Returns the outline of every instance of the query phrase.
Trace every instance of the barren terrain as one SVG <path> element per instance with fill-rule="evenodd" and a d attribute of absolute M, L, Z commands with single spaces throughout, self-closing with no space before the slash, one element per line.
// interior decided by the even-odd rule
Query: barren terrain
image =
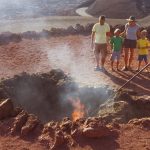
<path fill-rule="evenodd" d="M 137 63 L 137 50 L 135 50 L 134 61 L 132 67 L 133 71 L 112 71 L 110 67 L 110 59 L 111 53 L 109 44 L 108 46 L 108 55 L 105 67 L 106 72 L 94 71 L 95 61 L 93 51 L 90 46 L 90 36 L 85 36 L 78 34 L 72 35 L 54 36 L 38 38 L 36 37 L 19 40 L 19 34 L 14 41 L 5 32 L 8 42 L 1 42 L 0 49 L 0 76 L 1 80 L 0 87 L 0 150 L 47 150 L 51 149 L 60 150 L 150 150 L 150 83 L 150 66 L 148 71 L 145 70 L 140 74 L 131 82 L 125 86 L 126 91 L 120 93 L 107 102 L 113 91 L 115 91 L 136 73 Z M 27 31 L 40 31 L 54 27 L 66 28 L 71 25 L 74 26 L 78 23 L 85 25 L 92 22 L 97 22 L 97 18 L 73 16 L 76 15 L 75 11 L 79 5 L 89 7 L 88 12 L 96 16 L 103 12 L 109 17 L 114 18 L 118 18 L 118 10 L 120 18 L 128 18 L 129 14 L 136 12 L 136 17 L 140 18 L 146 16 L 145 18 L 139 19 L 138 23 L 144 26 L 149 26 L 149 12 L 142 13 L 147 9 L 139 10 L 135 5 L 135 1 L 132 1 L 128 13 L 124 14 L 121 7 L 124 0 L 109 1 L 109 10 L 103 4 L 102 6 L 100 0 L 91 1 L 71 0 L 52 0 L 24 1 L 14 0 L 12 4 L 1 0 L 0 7 L 2 11 L 0 15 L 1 20 L 0 27 L 0 32 L 12 31 L 10 32 L 21 33 Z M 108 23 L 113 25 L 126 23 L 126 19 L 107 19 Z M 74 97 L 69 98 L 66 106 L 63 100 L 65 92 L 70 92 Z M 76 92 L 70 91 L 74 84 L 80 88 Z M 124 65 L 124 56 L 121 57 L 120 70 Z M 116 7 L 116 11 L 112 13 L 112 8 L 114 11 L 114 3 Z M 65 113 L 69 118 L 63 118 Z M 5 40 L 1 34 L 1 41 Z M 73 84 L 70 76 L 74 78 Z M 147 8 L 150 6 L 147 0 Z M 37 32 L 31 32 L 34 36 Z M 41 33 L 49 33 L 45 31 Z M 18 38 L 17 42 L 13 42 Z M 72 98 L 77 97 L 77 99 Z"/>
<path fill-rule="evenodd" d="M 4 67 L 0 71 L 0 77 L 7 77 L 7 76 L 11 77 L 16 74 L 23 72 L 35 73 L 38 72 L 46 72 L 53 68 L 60 68 L 65 71 L 69 73 L 73 77 L 81 84 L 97 86 L 103 84 L 107 84 L 110 86 L 119 86 L 121 85 L 132 76 L 135 74 L 135 71 L 131 72 L 112 72 L 110 68 L 110 63 L 109 59 L 110 57 L 110 53 L 107 58 L 106 69 L 108 72 L 105 73 L 101 72 L 94 72 L 95 62 L 93 52 L 90 47 L 90 36 L 86 36 L 78 35 L 73 36 L 69 36 L 61 37 L 51 37 L 50 39 L 32 40 L 24 40 L 18 43 L 11 43 L 7 45 L 1 45 L 0 50 L 1 51 L 0 56 L 0 65 Z M 139 93 L 145 94 L 142 92 L 149 93 L 150 85 L 148 84 L 149 80 L 149 73 L 143 73 L 135 79 L 132 83 L 128 85 L 128 88 L 136 88 L 139 90 L 143 90 Z M 133 70 L 136 70 L 137 66 L 137 57 L 135 54 L 135 59 L 133 65 Z M 120 70 L 123 66 L 123 56 L 122 58 L 122 62 L 120 65 Z M 141 79 L 145 79 L 144 81 Z"/>
<path fill-rule="evenodd" d="M 136 73 L 134 70 L 137 68 L 137 55 L 135 55 L 133 66 L 133 71 L 124 72 L 120 71 L 116 71 L 112 72 L 110 68 L 110 52 L 107 58 L 106 65 L 106 72 L 94 72 L 95 61 L 94 57 L 93 52 L 90 47 L 90 36 L 76 35 L 70 35 L 68 36 L 52 37 L 48 39 L 43 38 L 36 40 L 33 39 L 31 40 L 24 39 L 20 42 L 16 43 L 12 42 L 8 44 L 0 45 L 0 65 L 3 66 L 0 72 L 0 78 L 7 78 L 12 77 L 16 74 L 19 74 L 23 72 L 31 73 L 43 73 L 48 72 L 52 69 L 56 69 L 59 68 L 65 71 L 65 73 L 72 76 L 80 87 L 85 86 L 97 88 L 104 86 L 104 85 L 111 89 L 117 89 Z M 43 144 L 39 140 L 37 141 L 37 137 L 35 138 L 27 136 L 27 138 L 23 138 L 19 136 L 9 136 L 11 127 L 13 130 L 14 126 L 15 120 L 18 121 L 19 115 L 18 117 L 2 121 L 1 123 L 1 127 L 0 142 L 1 150 L 14 149 L 22 150 L 26 149 L 37 150 L 37 149 L 42 150 L 48 149 L 53 146 L 56 146 L 56 149 L 61 150 L 71 149 L 98 150 L 105 150 L 103 149 L 111 150 L 116 149 L 120 150 L 124 149 L 139 150 L 148 150 L 150 146 L 149 130 L 140 127 L 141 122 L 137 125 L 132 123 L 119 125 L 120 126 L 117 130 L 117 136 L 111 135 L 108 137 L 104 137 L 96 139 L 91 139 L 80 137 L 77 133 L 77 139 L 69 135 L 64 139 L 68 141 L 66 146 L 61 139 L 61 135 L 57 136 L 60 138 L 54 140 L 52 135 L 47 137 L 48 132 L 42 131 L 42 134 L 38 139 L 42 136 L 44 141 L 48 141 L 49 144 Z M 150 76 L 149 72 L 144 71 L 130 83 L 125 87 L 125 88 L 134 90 L 137 94 L 137 96 L 141 96 L 141 98 L 149 99 L 150 93 Z M 149 108 L 149 103 L 145 105 L 143 100 L 142 104 L 138 103 L 146 110 L 145 106 Z M 122 58 L 120 68 L 124 67 L 123 66 L 123 56 Z M 72 147 L 72 140 L 75 142 Z M 145 124 L 149 127 L 149 122 Z M 123 116 L 127 116 L 124 113 Z M 41 134 L 41 132 L 35 131 Z M 33 128 L 32 126 L 28 126 Z M 48 131 L 44 128 L 44 130 Z"/>

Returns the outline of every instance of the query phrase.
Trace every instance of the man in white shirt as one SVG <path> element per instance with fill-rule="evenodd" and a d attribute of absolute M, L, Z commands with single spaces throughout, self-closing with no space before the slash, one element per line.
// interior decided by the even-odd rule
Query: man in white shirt
<path fill-rule="evenodd" d="M 91 40 L 91 45 L 93 50 L 94 47 L 94 52 L 96 60 L 96 65 L 95 70 L 102 70 L 100 69 L 104 70 L 104 66 L 106 58 L 107 52 L 107 33 L 111 32 L 110 31 L 110 26 L 106 23 L 105 22 L 105 15 L 104 17 L 103 15 L 99 17 L 99 22 L 94 25 L 92 29 Z M 100 53 L 101 55 L 101 69 L 99 65 L 100 57 Z"/>

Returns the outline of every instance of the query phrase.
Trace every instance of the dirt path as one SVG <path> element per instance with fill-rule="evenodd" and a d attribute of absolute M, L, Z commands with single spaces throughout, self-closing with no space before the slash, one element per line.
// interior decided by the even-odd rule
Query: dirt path
<path fill-rule="evenodd" d="M 78 8 L 76 11 L 77 14 L 84 17 L 93 17 L 93 16 L 87 13 L 86 10 L 89 8 L 87 7 L 81 7 L 83 8 Z"/>

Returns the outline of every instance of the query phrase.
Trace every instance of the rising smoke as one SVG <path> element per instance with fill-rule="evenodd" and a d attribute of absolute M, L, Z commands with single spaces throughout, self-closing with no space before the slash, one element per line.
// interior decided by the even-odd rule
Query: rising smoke
<path fill-rule="evenodd" d="M 86 52 L 91 50 L 87 47 L 87 43 L 83 40 L 83 42 L 80 38 L 78 42 L 77 40 L 77 44 L 82 45 L 79 50 L 77 45 L 74 49 L 72 46 L 69 41 L 61 43 L 60 41 L 58 46 L 52 48 L 48 48 L 48 44 L 45 50 L 48 55 L 48 59 L 49 63 L 54 67 L 52 68 L 60 68 L 69 72 L 71 77 L 73 77 L 76 82 L 78 83 L 79 87 L 78 91 L 71 92 L 66 95 L 61 96 L 60 99 L 61 105 L 65 105 L 66 101 L 71 101 L 69 100 L 75 101 L 80 100 L 82 106 L 82 103 L 85 107 L 86 112 L 84 113 L 88 116 L 95 115 L 101 103 L 102 104 L 108 98 L 111 90 L 107 87 L 105 85 L 104 81 L 99 79 L 93 72 L 93 64 L 92 60 L 93 56 L 93 52 Z M 86 57 L 90 57 L 87 55 L 91 55 L 91 59 L 90 59 Z"/>
<path fill-rule="evenodd" d="M 71 44 L 68 42 L 64 43 L 60 43 L 60 44 L 53 48 L 52 48 L 47 45 L 46 47 L 42 45 L 40 49 L 44 49 L 44 51 L 46 51 L 49 63 L 53 68 L 61 68 L 61 69 L 66 71 L 67 70 L 70 74 L 79 84 L 84 85 L 90 84 L 94 85 L 97 83 L 100 85 L 104 84 L 103 83 L 102 79 L 101 81 L 96 77 L 94 75 L 91 70 L 92 68 L 93 70 L 92 60 L 90 61 L 86 58 L 87 54 L 87 51 L 89 51 L 88 45 L 89 44 L 81 40 L 78 40 L 83 47 L 83 48 L 87 47 L 87 49 L 82 50 L 78 49 L 78 46 L 73 48 Z M 37 81 L 31 88 L 31 84 L 26 84 L 26 81 L 23 80 L 15 91 L 16 97 L 18 101 L 17 103 L 23 106 L 28 110 L 32 110 L 31 113 L 35 112 L 40 113 L 42 120 L 48 120 L 48 119 L 50 115 L 58 117 L 57 119 L 61 119 L 59 118 L 63 116 L 57 115 L 51 108 L 54 106 L 48 104 L 51 103 L 50 99 L 46 96 L 53 92 L 51 91 L 46 91 L 47 89 L 44 90 L 46 97 L 42 96 L 41 92 L 45 86 L 41 87 L 40 83 L 38 84 L 40 88 L 38 90 L 37 87 Z M 30 0 L 19 0 L 9 1 L 0 0 L 0 8 L 2 13 L 0 13 L 0 18 L 5 19 L 5 18 L 10 19 L 18 18 L 39 17 L 39 15 L 49 15 L 49 11 L 48 13 L 49 8 L 43 10 L 43 6 L 46 8 L 46 7 L 45 3 L 42 3 L 42 0 L 38 1 L 34 0 L 28 1 Z M 80 97 L 80 98 L 83 103 L 87 106 L 88 110 L 92 110 L 96 107 L 98 107 L 101 102 L 102 95 L 108 94 L 106 93 L 97 94 L 99 92 L 98 90 L 95 94 L 93 90 L 88 88 L 87 90 L 80 90 L 80 92 L 75 96 Z M 64 106 L 64 101 L 60 103 L 63 104 L 63 107 L 65 111 L 66 106 Z M 18 28 L 25 28 L 23 27 L 28 25 L 26 24 L 23 25 Z M 66 96 L 73 96 L 71 95 L 75 93 L 70 93 Z M 44 22 L 43 20 L 42 25 L 46 24 L 45 20 Z M 36 72 L 41 69 L 42 68 L 37 68 Z M 49 1 L 45 0 L 44 2 L 48 2 Z M 56 5 L 56 1 L 53 1 L 55 4 Z M 44 102 L 43 99 L 47 99 Z M 92 55 L 94 54 L 91 51 Z M 48 99 L 50 102 L 47 102 Z M 45 10 L 45 12 L 42 11 Z M 76 56 L 79 55 L 79 57 Z M 52 49 L 54 50 L 49 50 Z M 75 52 L 78 51 L 77 53 Z"/>
<path fill-rule="evenodd" d="M 97 76 L 96 77 L 94 72 L 93 74 L 93 67 L 94 69 L 93 62 L 93 53 L 90 49 L 86 42 L 80 38 L 79 41 L 75 41 L 80 45 L 79 47 L 74 45 L 74 48 L 69 42 L 62 43 L 60 42 L 56 47 L 50 48 L 47 46 L 45 49 L 48 55 L 48 59 L 49 63 L 50 64 L 54 67 L 52 68 L 60 68 L 64 70 L 68 70 L 68 71 L 70 74 L 75 80 L 77 82 L 81 85 L 88 85 L 97 86 L 101 86 L 104 84 L 103 80 L 99 80 Z M 90 55 L 91 59 L 90 59 L 86 57 L 90 57 L 87 55 Z M 79 42 L 81 43 L 78 43 Z"/>

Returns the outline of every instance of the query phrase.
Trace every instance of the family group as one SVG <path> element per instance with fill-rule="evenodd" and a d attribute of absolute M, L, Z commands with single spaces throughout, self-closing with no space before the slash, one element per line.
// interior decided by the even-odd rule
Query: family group
<path fill-rule="evenodd" d="M 116 59 L 116 66 L 117 71 L 128 71 L 133 69 L 132 67 L 132 63 L 134 59 L 135 48 L 136 50 L 137 48 L 138 56 L 137 61 L 138 59 L 138 61 L 136 70 L 139 71 L 141 66 L 141 63 L 144 61 L 145 64 L 148 64 L 148 51 L 150 47 L 150 42 L 147 38 L 147 30 L 145 29 L 141 29 L 140 25 L 138 24 L 136 19 L 134 16 L 130 16 L 125 25 L 125 29 L 121 32 L 120 28 L 115 29 L 112 36 L 110 36 L 110 28 L 109 24 L 105 22 L 106 18 L 103 14 L 102 16 L 99 17 L 99 22 L 94 25 L 92 29 L 91 40 L 91 45 L 94 52 L 95 57 L 96 61 L 96 67 L 94 68 L 97 72 L 98 71 L 100 70 L 105 71 L 105 63 L 107 54 L 107 50 L 108 44 L 110 44 L 112 53 L 110 61 L 112 71 L 114 71 L 114 63 Z M 124 67 L 120 70 L 119 65 L 120 59 L 123 54 L 124 58 Z M 108 42 L 107 38 L 109 35 L 109 42 Z"/>

